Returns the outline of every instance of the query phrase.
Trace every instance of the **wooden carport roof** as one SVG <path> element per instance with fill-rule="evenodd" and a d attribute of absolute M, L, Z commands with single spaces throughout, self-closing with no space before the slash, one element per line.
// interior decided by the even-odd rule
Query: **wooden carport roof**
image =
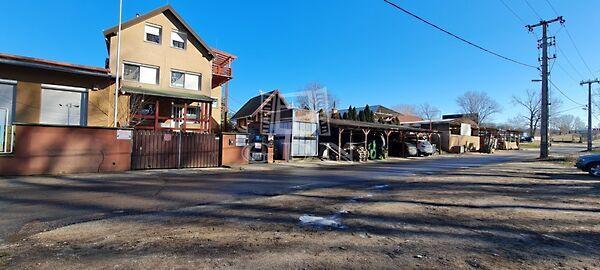
<path fill-rule="evenodd" d="M 438 131 L 434 130 L 425 129 L 403 126 L 387 124 L 357 121 L 340 119 L 329 119 L 330 126 L 339 127 L 346 129 L 350 128 L 359 129 L 378 129 L 388 131 L 405 131 L 412 132 L 433 133 L 439 133 Z"/>

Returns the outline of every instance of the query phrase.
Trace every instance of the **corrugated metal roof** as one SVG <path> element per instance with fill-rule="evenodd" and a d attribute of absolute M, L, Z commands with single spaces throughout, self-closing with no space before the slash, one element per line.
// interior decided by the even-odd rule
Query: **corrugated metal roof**
<path fill-rule="evenodd" d="M 127 87 L 123 87 L 120 91 L 127 93 L 138 94 L 150 96 L 155 96 L 173 98 L 191 100 L 198 101 L 202 101 L 213 102 L 214 99 L 202 94 L 198 91 L 187 90 L 169 89 L 153 89 L 143 88 Z"/>

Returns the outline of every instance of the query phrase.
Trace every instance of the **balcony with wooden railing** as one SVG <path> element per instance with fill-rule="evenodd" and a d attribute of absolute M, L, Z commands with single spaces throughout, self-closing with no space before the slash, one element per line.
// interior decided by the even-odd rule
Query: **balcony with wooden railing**
<path fill-rule="evenodd" d="M 213 75 L 212 82 L 212 86 L 213 88 L 221 85 L 232 79 L 232 70 L 231 66 L 232 62 L 236 59 L 236 56 L 213 48 L 213 53 L 216 55 L 212 62 L 212 71 Z"/>

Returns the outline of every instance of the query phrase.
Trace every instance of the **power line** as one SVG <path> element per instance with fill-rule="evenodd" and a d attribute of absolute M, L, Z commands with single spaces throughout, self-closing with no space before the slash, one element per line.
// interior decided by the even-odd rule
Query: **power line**
<path fill-rule="evenodd" d="M 570 111 L 577 109 L 585 108 L 587 106 L 578 105 L 578 106 L 563 110 L 556 112 L 553 113 L 555 114 L 560 114 Z"/>
<path fill-rule="evenodd" d="M 504 6 L 508 10 L 512 13 L 515 18 L 519 21 L 520 25 L 526 25 L 529 23 L 526 23 L 524 19 L 517 14 L 504 0 L 499 0 Z M 536 32 L 530 31 L 536 38 L 537 39 L 539 39 L 539 37 Z"/>
<path fill-rule="evenodd" d="M 567 61 L 567 62 L 572 69 L 582 78 L 585 77 L 579 71 L 573 64 L 570 60 L 570 58 L 564 53 L 560 47 L 561 46 L 556 45 L 557 48 L 560 53 Z"/>
<path fill-rule="evenodd" d="M 455 38 L 476 48 L 505 60 L 511 62 L 524 66 L 536 69 L 538 69 L 538 67 L 521 62 L 502 55 L 467 40 L 440 27 L 413 13 L 388 0 L 383 1 L 399 10 L 417 19 L 426 24 Z"/>
<path fill-rule="evenodd" d="M 585 106 L 585 104 L 581 103 L 578 102 L 574 100 L 564 93 L 559 87 L 555 85 L 553 81 L 549 79 L 550 84 L 557 90 L 565 97 L 572 102 L 576 104 L 581 106 Z"/>
<path fill-rule="evenodd" d="M 590 73 L 590 75 L 593 75 L 593 73 L 591 69 L 583 57 L 574 41 L 574 40 L 569 30 L 563 25 L 563 27 L 565 27 L 565 31 L 577 53 L 579 57 L 586 67 Z"/>
<path fill-rule="evenodd" d="M 554 7 L 549 0 L 546 0 L 546 1 L 551 8 L 558 17 L 558 13 L 557 11 Z"/>
<path fill-rule="evenodd" d="M 580 83 L 558 62 L 556 63 L 561 70 L 576 84 Z"/>
<path fill-rule="evenodd" d="M 563 24 L 563 28 L 564 27 L 568 37 L 576 51 L 579 57 L 590 73 L 590 75 L 593 75 L 593 73 L 591 69 L 583 57 L 575 42 L 569 30 Z M 554 13 L 558 15 L 558 13 L 557 11 L 550 1 L 551 0 L 546 0 L 546 2 L 550 7 L 553 11 Z"/>
<path fill-rule="evenodd" d="M 529 2 L 528 0 L 524 0 L 527 5 L 540 20 L 542 19 L 542 17 L 533 7 Z"/>

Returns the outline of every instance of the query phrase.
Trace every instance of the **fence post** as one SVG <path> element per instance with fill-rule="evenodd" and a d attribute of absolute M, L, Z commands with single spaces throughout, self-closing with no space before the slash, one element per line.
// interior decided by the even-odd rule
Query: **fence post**
<path fill-rule="evenodd" d="M 177 154 L 178 159 L 177 168 L 180 169 L 181 167 L 181 155 L 182 137 L 182 131 L 178 132 L 178 156 Z"/>

